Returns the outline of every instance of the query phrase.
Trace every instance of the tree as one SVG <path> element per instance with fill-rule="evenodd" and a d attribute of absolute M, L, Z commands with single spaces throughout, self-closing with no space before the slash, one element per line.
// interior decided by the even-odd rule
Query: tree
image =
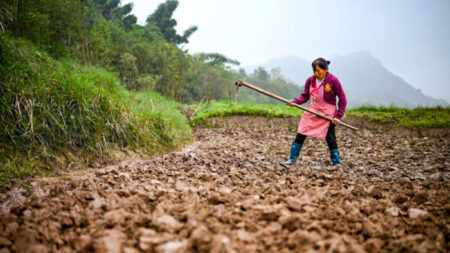
<path fill-rule="evenodd" d="M 123 6 L 120 6 L 121 0 L 94 0 L 94 5 L 102 14 L 105 19 L 111 21 L 120 20 L 122 24 L 125 31 L 129 31 L 133 29 L 133 25 L 137 23 L 137 17 L 131 14 L 130 14 L 133 8 L 133 3 L 129 3 Z"/>
<path fill-rule="evenodd" d="M 257 67 L 259 68 L 255 69 L 253 75 L 252 73 L 252 77 L 256 78 L 262 81 L 268 81 L 270 80 L 270 76 L 266 69 L 265 69 L 262 67 Z"/>
<path fill-rule="evenodd" d="M 120 58 L 118 68 L 120 72 L 121 79 L 127 84 L 128 88 L 135 90 L 138 90 L 142 88 L 141 86 L 140 88 L 137 82 L 136 77 L 138 74 L 138 70 L 136 64 L 136 57 L 131 54 L 127 53 L 124 53 Z"/>
<path fill-rule="evenodd" d="M 133 29 L 133 25 L 137 23 L 137 17 L 133 15 L 129 15 L 125 17 L 122 20 L 124 27 L 125 31 L 131 31 Z"/>
<path fill-rule="evenodd" d="M 146 21 L 149 24 L 155 24 L 160 30 L 164 37 L 167 42 L 178 44 L 188 43 L 188 38 L 197 30 L 197 26 L 193 26 L 184 31 L 183 35 L 178 35 L 175 29 L 175 27 L 177 24 L 176 20 L 172 18 L 173 13 L 178 6 L 178 0 L 166 0 L 166 2 L 160 4 L 153 14 L 149 15 Z"/>
<path fill-rule="evenodd" d="M 240 62 L 236 60 L 228 58 L 225 56 L 219 53 L 201 53 L 194 56 L 195 57 L 202 61 L 206 62 L 214 66 L 227 64 L 236 65 L 240 65 Z"/>

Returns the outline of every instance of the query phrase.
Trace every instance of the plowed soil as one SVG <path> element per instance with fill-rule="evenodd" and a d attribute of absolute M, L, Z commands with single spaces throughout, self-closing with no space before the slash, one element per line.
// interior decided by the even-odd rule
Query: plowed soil
<path fill-rule="evenodd" d="M 288 169 L 278 164 L 289 156 L 290 143 L 294 140 L 298 119 L 271 119 L 252 117 L 230 117 L 222 119 L 210 119 L 206 127 L 198 128 L 195 133 L 196 141 L 183 149 L 156 159 L 124 162 L 118 165 L 72 172 L 57 178 L 35 178 L 28 185 L 16 187 L 0 196 L 0 252 L 250 252 L 449 252 L 450 222 L 450 141 L 448 136 L 423 136 L 390 132 L 389 127 L 368 129 L 364 128 L 357 132 L 338 127 L 337 135 L 343 164 L 341 168 L 332 167 L 325 141 L 308 138 L 298 163 Z"/>

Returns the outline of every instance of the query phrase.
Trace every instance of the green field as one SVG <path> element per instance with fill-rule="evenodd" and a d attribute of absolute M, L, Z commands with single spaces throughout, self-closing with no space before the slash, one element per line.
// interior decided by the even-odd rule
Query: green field
<path fill-rule="evenodd" d="M 223 100 L 200 105 L 190 105 L 191 108 L 197 111 L 195 115 L 192 119 L 192 123 L 196 124 L 205 120 L 212 117 L 222 117 L 234 115 L 264 116 L 265 117 L 301 117 L 302 111 L 296 108 L 289 107 L 283 104 L 260 104 L 243 102 L 235 103 L 231 101 L 227 101 Z"/>
<path fill-rule="evenodd" d="M 360 108 L 352 109 L 347 112 L 348 117 L 349 116 L 366 119 L 370 122 L 373 122 L 383 124 L 392 124 L 396 126 L 411 128 L 450 128 L 450 107 L 444 108 L 445 107 L 423 108 L 407 109 L 403 108 L 387 107 L 362 107 Z"/>
<path fill-rule="evenodd" d="M 361 107 L 348 110 L 344 116 L 343 121 L 348 117 L 354 117 L 366 119 L 370 122 L 385 124 L 392 124 L 398 127 L 417 128 L 450 128 L 450 107 L 445 108 L 441 107 L 408 109 L 391 107 Z M 198 123 L 212 117 L 222 117 L 232 115 L 246 115 L 272 117 L 300 117 L 303 113 L 300 109 L 289 107 L 283 104 L 264 104 L 242 103 L 236 103 L 229 101 L 218 101 L 202 105 L 198 109 L 199 105 L 190 105 L 194 110 L 198 110 L 197 114 L 193 117 L 192 122 Z"/>

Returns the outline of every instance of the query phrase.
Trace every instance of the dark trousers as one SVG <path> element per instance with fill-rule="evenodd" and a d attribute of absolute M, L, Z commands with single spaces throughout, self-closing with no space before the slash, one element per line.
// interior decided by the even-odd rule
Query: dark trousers
<path fill-rule="evenodd" d="M 335 125 L 332 123 L 330 123 L 330 126 L 327 132 L 326 139 L 326 141 L 330 150 L 338 149 L 338 147 L 335 132 Z M 303 145 L 304 142 L 307 136 L 299 133 L 297 133 L 296 137 L 294 142 L 298 144 Z"/>

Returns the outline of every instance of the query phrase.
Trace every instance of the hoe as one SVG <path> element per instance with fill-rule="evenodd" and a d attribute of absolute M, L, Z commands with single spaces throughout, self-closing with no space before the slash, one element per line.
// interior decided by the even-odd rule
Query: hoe
<path fill-rule="evenodd" d="M 239 79 L 239 80 L 236 81 L 235 86 L 236 84 L 235 101 L 236 101 L 238 91 L 240 86 L 245 86 L 268 96 L 278 100 L 287 104 L 289 102 L 288 100 L 284 98 L 269 92 L 265 90 L 246 82 Z M 311 113 L 319 117 L 332 121 L 333 119 L 315 111 L 309 109 L 303 106 L 296 104 L 293 105 L 298 108 Z M 349 128 L 353 130 L 357 130 L 359 129 L 355 127 L 345 123 L 341 122 L 339 125 Z"/>

